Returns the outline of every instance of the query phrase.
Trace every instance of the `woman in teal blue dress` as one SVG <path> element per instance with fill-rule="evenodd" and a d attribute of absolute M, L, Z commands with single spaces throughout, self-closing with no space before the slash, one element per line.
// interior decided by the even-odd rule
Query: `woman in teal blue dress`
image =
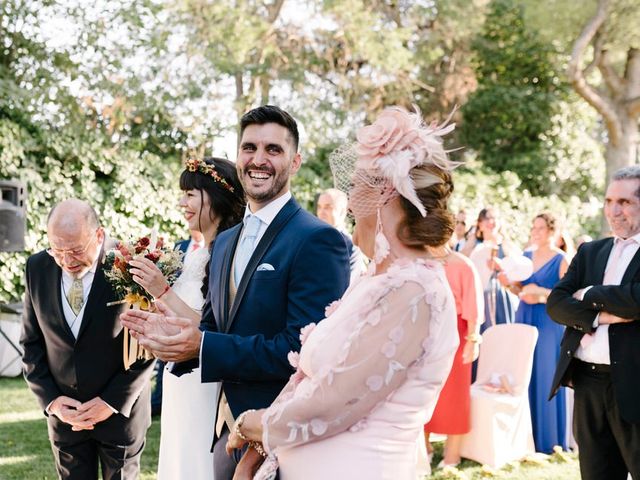
<path fill-rule="evenodd" d="M 533 261 L 534 272 L 529 278 L 516 287 L 519 291 L 520 302 L 516 315 L 516 322 L 535 326 L 539 333 L 534 355 L 532 374 L 529 389 L 529 397 L 535 447 L 538 452 L 551 453 L 554 446 L 558 445 L 567 450 L 567 416 L 566 393 L 564 388 L 549 402 L 548 397 L 555 369 L 560 353 L 560 345 L 564 327 L 552 321 L 546 312 L 546 300 L 551 290 L 565 273 L 569 266 L 563 252 L 553 244 L 556 227 L 556 220 L 550 213 L 542 213 L 535 217 L 531 231 L 531 241 L 534 249 L 523 254 Z"/>

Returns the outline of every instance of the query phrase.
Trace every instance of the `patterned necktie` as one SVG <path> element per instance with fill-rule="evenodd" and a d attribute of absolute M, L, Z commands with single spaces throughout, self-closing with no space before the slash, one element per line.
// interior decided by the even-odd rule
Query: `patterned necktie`
<path fill-rule="evenodd" d="M 78 278 L 74 278 L 72 284 L 67 293 L 67 299 L 73 311 L 76 316 L 78 315 L 84 303 L 84 299 L 83 284 L 82 279 Z"/>
<path fill-rule="evenodd" d="M 249 215 L 246 219 L 242 238 L 238 247 L 235 260 L 234 277 L 236 287 L 239 285 L 240 281 L 255 248 L 257 235 L 261 225 L 261 220 L 257 217 L 253 215 Z"/>

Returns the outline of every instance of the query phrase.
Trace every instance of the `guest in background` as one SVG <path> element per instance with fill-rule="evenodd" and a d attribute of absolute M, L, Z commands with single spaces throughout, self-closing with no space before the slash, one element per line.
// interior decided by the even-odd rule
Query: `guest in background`
<path fill-rule="evenodd" d="M 465 256 L 456 252 L 450 252 L 445 259 L 445 271 L 449 285 L 453 293 L 456 305 L 458 334 L 460 343 L 456 353 L 451 371 L 438 399 L 432 418 L 424 427 L 427 449 L 430 459 L 433 452 L 429 441 L 430 432 L 447 435 L 443 458 L 438 467 L 459 465 L 460 459 L 460 448 L 462 436 L 470 431 L 470 400 L 471 368 L 472 362 L 478 358 L 480 339 L 479 328 L 484 319 L 484 305 L 482 284 L 473 263 Z"/>
<path fill-rule="evenodd" d="M 555 246 L 564 252 L 567 263 L 570 263 L 571 259 L 572 259 L 576 252 L 576 247 L 572 238 L 570 234 L 567 230 L 558 228 L 557 233 L 555 239 Z"/>
<path fill-rule="evenodd" d="M 555 367 L 560 355 L 560 344 L 564 328 L 551 320 L 545 309 L 547 298 L 552 289 L 567 271 L 568 265 L 564 252 L 555 246 L 556 230 L 556 219 L 551 213 L 541 213 L 535 217 L 531 230 L 532 250 L 523 254 L 533 262 L 533 274 L 526 280 L 516 285 L 512 285 L 512 289 L 517 292 L 521 300 L 516 315 L 516 322 L 534 326 L 538 329 L 538 338 L 534 354 L 532 373 L 529 389 L 529 397 L 535 447 L 538 452 L 551 453 L 556 444 L 567 450 L 566 414 L 567 416 L 566 395 L 563 387 L 551 402 L 546 400 L 552 383 Z M 500 274 L 501 281 L 508 283 L 505 274 Z"/>
<path fill-rule="evenodd" d="M 350 261 L 351 279 L 359 277 L 366 269 L 366 261 L 364 256 L 358 247 L 354 245 L 346 224 L 347 208 L 348 199 L 345 193 L 335 188 L 331 188 L 321 192 L 318 197 L 316 215 L 320 219 L 332 226 L 342 233 L 350 255 Z"/>
<path fill-rule="evenodd" d="M 604 214 L 615 237 L 586 243 L 579 249 L 566 274 L 555 287 L 548 299 L 548 312 L 552 319 L 566 327 L 562 341 L 560 357 L 550 393 L 555 396 L 560 384 L 572 386 L 574 390 L 574 429 L 578 443 L 581 475 L 584 480 L 626 480 L 629 472 L 634 479 L 640 479 L 640 386 L 637 378 L 640 367 L 640 252 L 640 166 L 634 165 L 616 171 L 607 189 L 604 204 Z"/>
<path fill-rule="evenodd" d="M 457 252 L 461 251 L 465 244 L 469 233 L 467 229 L 466 212 L 462 209 L 457 212 L 454 233 L 450 241 L 450 245 L 453 250 Z"/>
<path fill-rule="evenodd" d="M 157 416 L 161 414 L 162 404 L 162 395 L 164 368 L 166 364 L 163 360 L 157 360 L 155 368 L 155 385 L 152 391 L 151 398 L 151 407 L 153 416 Z M 190 230 L 190 238 L 176 242 L 175 249 L 183 253 L 183 263 L 187 263 L 187 258 L 195 251 L 205 246 L 205 241 L 202 233 L 197 230 Z"/>
<path fill-rule="evenodd" d="M 499 222 L 496 214 L 491 207 L 482 209 L 479 213 L 474 231 L 462 250 L 463 254 L 468 255 L 478 271 L 483 286 L 485 298 L 485 321 L 482 326 L 482 331 L 494 324 L 513 323 L 518 302 L 518 298 L 510 292 L 498 281 L 497 276 L 500 269 L 500 260 L 509 255 L 519 255 L 520 251 L 500 233 Z"/>

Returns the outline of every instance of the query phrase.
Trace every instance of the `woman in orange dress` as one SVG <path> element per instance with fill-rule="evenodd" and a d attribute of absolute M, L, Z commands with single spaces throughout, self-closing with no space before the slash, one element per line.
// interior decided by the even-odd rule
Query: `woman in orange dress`
<path fill-rule="evenodd" d="M 430 432 L 447 435 L 443 459 L 437 467 L 454 466 L 460 462 L 460 447 L 462 435 L 470 431 L 470 402 L 471 364 L 478 357 L 480 337 L 479 328 L 484 318 L 484 305 L 482 284 L 475 266 L 465 255 L 451 251 L 445 259 L 445 273 L 456 302 L 457 323 L 460 342 L 456 353 L 451 371 L 441 392 L 431 420 L 424 427 L 428 453 L 430 459 L 433 449 L 429 441 Z"/>

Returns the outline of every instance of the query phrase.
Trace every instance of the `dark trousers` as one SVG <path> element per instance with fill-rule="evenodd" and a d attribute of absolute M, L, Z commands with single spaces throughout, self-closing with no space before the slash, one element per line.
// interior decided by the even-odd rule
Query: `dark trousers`
<path fill-rule="evenodd" d="M 225 448 L 230 432 L 226 424 L 225 424 L 221 432 L 220 438 L 218 438 L 214 445 L 213 451 L 214 473 L 214 480 L 232 480 L 236 467 L 240 461 L 245 450 L 245 448 L 241 449 L 235 449 L 230 457 L 227 453 Z"/>
<path fill-rule="evenodd" d="M 107 444 L 91 439 L 74 444 L 61 444 L 57 442 L 52 442 L 52 449 L 59 478 L 67 480 L 91 480 L 98 479 L 98 466 L 102 468 L 102 479 L 107 480 L 134 480 L 139 477 L 140 465 L 140 458 L 145 444 L 144 439 L 137 443 L 127 446 Z"/>
<path fill-rule="evenodd" d="M 628 472 L 636 479 L 640 479 L 640 424 L 626 422 L 621 416 L 618 408 L 610 373 L 606 371 L 595 370 L 587 364 L 574 360 L 573 382 L 575 391 L 574 400 L 574 434 L 578 444 L 581 476 L 583 480 L 626 480 Z"/>

